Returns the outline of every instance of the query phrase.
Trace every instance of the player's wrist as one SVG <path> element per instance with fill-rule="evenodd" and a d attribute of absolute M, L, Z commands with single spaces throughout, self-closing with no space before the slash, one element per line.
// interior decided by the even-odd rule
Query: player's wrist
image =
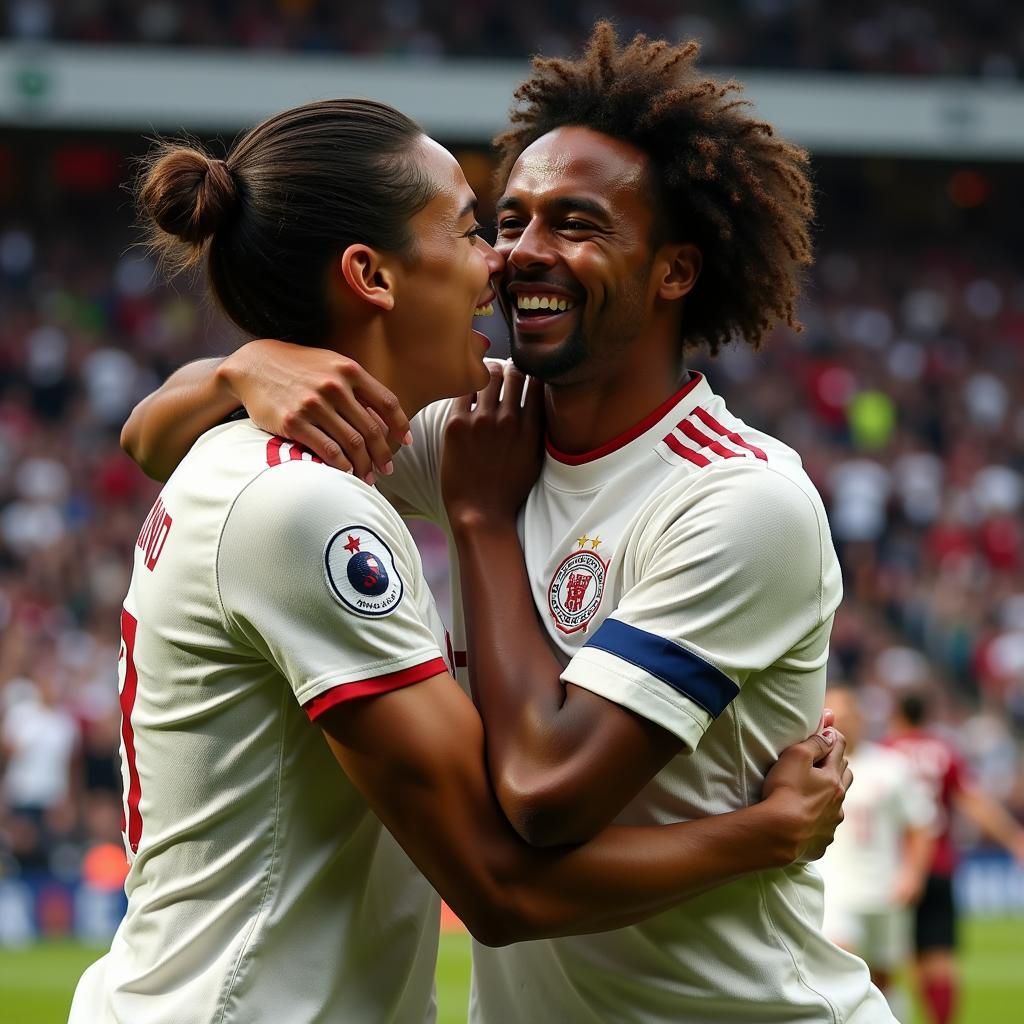
<path fill-rule="evenodd" d="M 787 867 L 799 859 L 802 852 L 802 821 L 792 799 L 788 799 L 784 788 L 776 790 L 760 802 L 745 809 L 748 819 L 744 823 L 748 846 L 762 862 L 756 866 L 758 870 Z"/>
<path fill-rule="evenodd" d="M 213 381 L 219 397 L 237 404 L 244 404 L 239 392 L 239 382 L 244 378 L 245 374 L 243 350 L 247 348 L 250 342 L 222 359 L 214 372 Z"/>
<path fill-rule="evenodd" d="M 817 816 L 814 809 L 797 789 L 780 786 L 764 799 L 760 805 L 767 817 L 765 844 L 771 855 L 777 861 L 776 866 L 785 867 L 798 862 L 804 862 L 821 857 L 825 845 L 816 826 Z"/>

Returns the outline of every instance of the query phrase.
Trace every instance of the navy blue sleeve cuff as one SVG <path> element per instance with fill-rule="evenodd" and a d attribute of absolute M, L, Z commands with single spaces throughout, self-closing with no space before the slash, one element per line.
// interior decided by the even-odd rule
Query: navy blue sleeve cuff
<path fill-rule="evenodd" d="M 686 649 L 671 641 L 613 618 L 607 618 L 585 645 L 605 651 L 642 669 L 652 676 L 659 679 L 717 718 L 739 692 L 739 688 L 729 677 L 709 663 Z"/>

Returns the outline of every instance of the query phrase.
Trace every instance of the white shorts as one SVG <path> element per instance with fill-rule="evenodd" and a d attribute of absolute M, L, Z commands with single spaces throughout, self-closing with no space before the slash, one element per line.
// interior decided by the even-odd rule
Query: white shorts
<path fill-rule="evenodd" d="M 869 966 L 880 970 L 891 971 L 901 967 L 910 956 L 911 922 L 909 911 L 901 908 L 890 908 L 877 911 L 857 911 L 837 907 L 826 902 L 826 910 L 823 925 L 824 932 L 831 941 L 861 957 Z"/>

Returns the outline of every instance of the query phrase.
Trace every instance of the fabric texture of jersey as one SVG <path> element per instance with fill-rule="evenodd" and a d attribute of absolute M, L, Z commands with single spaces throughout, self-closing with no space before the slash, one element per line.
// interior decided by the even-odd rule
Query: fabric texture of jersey
<path fill-rule="evenodd" d="M 243 421 L 216 428 L 203 436 L 165 486 L 139 538 L 124 612 L 120 661 L 126 842 L 132 864 L 127 880 L 128 910 L 107 954 L 83 975 L 72 1006 L 71 1024 L 227 1024 L 422 1023 L 434 1019 L 433 986 L 439 900 L 340 769 L 312 717 L 349 696 L 402 686 L 443 670 L 444 636 L 411 537 L 396 513 L 376 492 Z"/>
<path fill-rule="evenodd" d="M 679 736 L 686 748 L 616 818 L 619 824 L 667 823 L 722 813 L 757 801 L 765 773 L 783 749 L 816 728 L 823 702 L 829 630 L 841 592 L 840 573 L 821 502 L 794 451 L 736 419 L 698 374 L 684 388 L 627 434 L 588 456 L 565 456 L 551 449 L 519 521 L 535 605 L 564 667 L 562 679 L 623 706 Z M 471 1018 L 478 1024 L 515 1024 L 543 1020 L 661 1024 L 689 1019 L 705 1022 L 873 1022 L 893 1019 L 862 963 L 822 937 L 822 882 L 813 868 L 798 865 L 739 879 L 638 925 L 602 934 L 522 943 L 502 950 L 475 946 Z M 380 486 L 401 511 L 446 526 L 439 486 L 440 455 L 448 402 L 427 408 L 413 424 L 415 443 L 395 459 L 395 473 Z M 455 662 L 465 665 L 465 634 L 459 608 L 457 565 L 453 564 Z"/>

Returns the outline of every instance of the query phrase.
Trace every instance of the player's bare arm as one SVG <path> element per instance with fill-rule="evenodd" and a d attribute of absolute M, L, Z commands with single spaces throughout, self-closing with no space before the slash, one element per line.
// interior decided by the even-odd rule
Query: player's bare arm
<path fill-rule="evenodd" d="M 841 803 L 849 778 L 843 737 L 814 736 L 786 751 L 766 779 L 763 801 L 748 808 L 692 822 L 645 828 L 609 827 L 584 846 L 538 849 L 526 844 L 509 825 L 491 790 L 484 762 L 484 735 L 478 713 L 453 678 L 446 674 L 384 695 L 343 703 L 325 713 L 319 721 L 340 764 L 408 854 L 478 939 L 493 946 L 547 936 L 583 933 L 626 926 L 739 875 L 819 856 L 842 818 Z"/>
<path fill-rule="evenodd" d="M 997 801 L 975 786 L 969 785 L 958 789 L 954 798 L 956 808 L 970 820 L 989 837 L 1004 847 L 1019 863 L 1024 864 L 1024 827 Z"/>
<path fill-rule="evenodd" d="M 392 453 L 410 440 L 409 421 L 393 392 L 377 381 L 355 361 L 332 351 L 267 340 L 247 343 L 227 357 L 198 360 L 179 368 L 161 387 L 138 403 L 122 429 L 121 446 L 152 479 L 166 480 L 197 439 L 244 404 L 256 426 L 304 445 L 331 466 L 367 479 L 375 472 L 390 473 Z"/>
<path fill-rule="evenodd" d="M 560 679 L 562 669 L 536 619 L 520 612 L 532 599 L 516 527 L 516 513 L 525 500 L 538 471 L 540 455 L 540 388 L 529 388 L 522 409 L 523 376 L 510 365 L 503 372 L 493 366 L 491 384 L 476 403 L 457 399 L 448 420 L 442 464 L 442 488 L 460 558 L 470 673 L 474 697 L 486 727 L 491 775 L 501 805 L 521 836 L 538 845 L 585 841 L 608 823 L 682 748 L 682 741 L 667 730 L 602 697 Z"/>
<path fill-rule="evenodd" d="M 525 379 L 510 363 L 505 370 L 493 365 L 491 384 L 474 405 L 469 398 L 457 400 L 448 419 L 442 468 L 442 487 L 462 569 L 471 686 L 487 732 L 489 765 L 499 800 L 517 831 L 530 842 L 541 845 L 584 841 L 610 822 L 620 810 L 681 748 L 681 741 L 666 730 L 584 689 L 560 683 L 561 668 L 535 618 L 520 612 L 533 603 L 514 520 L 540 469 L 542 388 L 532 380 L 520 414 Z"/>

